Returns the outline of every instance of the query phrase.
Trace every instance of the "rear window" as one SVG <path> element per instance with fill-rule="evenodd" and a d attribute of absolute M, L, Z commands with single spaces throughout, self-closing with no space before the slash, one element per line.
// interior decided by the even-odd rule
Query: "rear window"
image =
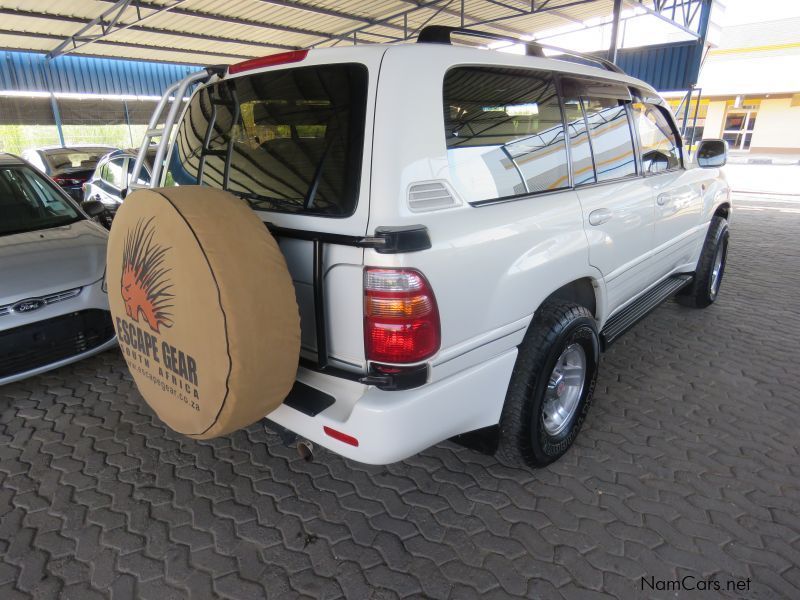
<path fill-rule="evenodd" d="M 53 172 L 70 170 L 87 169 L 94 169 L 102 156 L 112 151 L 112 148 L 83 148 L 78 149 L 49 150 L 44 154 L 45 158 Z"/>
<path fill-rule="evenodd" d="M 545 72 L 507 68 L 470 66 L 450 69 L 445 75 L 443 90 L 445 133 L 450 176 L 460 195 L 470 202 L 490 201 L 501 198 L 545 192 L 569 186 L 566 147 L 562 117 L 553 75 Z"/>
<path fill-rule="evenodd" d="M 248 200 L 253 208 L 337 217 L 350 216 L 355 210 L 361 171 L 367 91 L 367 68 L 359 64 L 333 64 L 278 70 L 228 80 L 204 88 L 194 96 L 179 128 L 176 145 L 171 156 L 167 181 L 179 185 L 202 184 L 228 190 Z"/>

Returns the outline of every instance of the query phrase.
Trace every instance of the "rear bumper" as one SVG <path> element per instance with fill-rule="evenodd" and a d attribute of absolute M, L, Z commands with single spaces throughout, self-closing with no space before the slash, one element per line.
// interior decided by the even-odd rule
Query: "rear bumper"
<path fill-rule="evenodd" d="M 402 391 L 383 391 L 351 381 L 299 368 L 298 381 L 333 396 L 336 402 L 315 416 L 310 416 L 284 404 L 268 415 L 268 419 L 300 436 L 348 458 L 367 464 L 387 464 L 402 460 L 455 435 L 498 423 L 517 352 L 513 349 L 473 367 L 464 370 L 439 381 L 415 389 Z M 326 426 L 359 440 L 357 447 L 330 437 L 324 430 Z"/>

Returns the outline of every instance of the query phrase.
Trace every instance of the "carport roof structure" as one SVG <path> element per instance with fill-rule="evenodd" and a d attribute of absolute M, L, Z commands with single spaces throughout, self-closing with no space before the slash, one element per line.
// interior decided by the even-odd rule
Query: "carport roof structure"
<path fill-rule="evenodd" d="M 520 37 L 571 24 L 584 24 L 587 20 L 611 16 L 614 10 L 615 0 L 227 0 L 76 0 L 57 2 L 49 0 L 0 1 L 0 48 L 45 53 L 52 58 L 69 53 L 95 56 L 194 64 L 224 64 L 286 50 L 359 43 L 392 43 L 415 37 L 420 28 L 430 24 L 476 27 L 501 35 Z M 632 8 L 670 22 L 687 33 L 696 37 L 692 27 L 703 0 L 617 0 L 622 8 Z"/>

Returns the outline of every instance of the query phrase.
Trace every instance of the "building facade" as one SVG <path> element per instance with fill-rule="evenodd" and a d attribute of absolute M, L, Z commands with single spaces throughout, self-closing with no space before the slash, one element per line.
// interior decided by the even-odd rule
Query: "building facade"
<path fill-rule="evenodd" d="M 701 97 L 699 105 L 696 100 L 697 92 L 689 110 L 688 127 L 696 122 L 695 139 L 722 138 L 728 141 L 731 150 L 741 152 L 783 154 L 800 153 L 800 17 L 727 27 L 722 32 L 719 45 L 708 51 L 701 68 L 698 86 Z"/>

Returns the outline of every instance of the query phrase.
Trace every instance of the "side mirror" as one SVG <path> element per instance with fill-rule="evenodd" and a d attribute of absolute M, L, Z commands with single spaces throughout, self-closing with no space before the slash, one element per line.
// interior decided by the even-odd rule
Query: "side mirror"
<path fill-rule="evenodd" d="M 696 160 L 699 167 L 704 168 L 716 168 L 724 166 L 727 161 L 727 157 L 728 147 L 726 141 L 719 139 L 707 139 L 700 142 L 696 150 Z"/>
<path fill-rule="evenodd" d="M 129 192 L 129 188 L 125 187 L 127 188 L 122 188 L 120 191 L 120 197 L 123 201 L 126 198 Z"/>
<path fill-rule="evenodd" d="M 103 203 L 97 200 L 90 200 L 82 203 L 81 206 L 82 210 L 91 217 L 95 217 L 103 213 L 106 209 Z"/>

